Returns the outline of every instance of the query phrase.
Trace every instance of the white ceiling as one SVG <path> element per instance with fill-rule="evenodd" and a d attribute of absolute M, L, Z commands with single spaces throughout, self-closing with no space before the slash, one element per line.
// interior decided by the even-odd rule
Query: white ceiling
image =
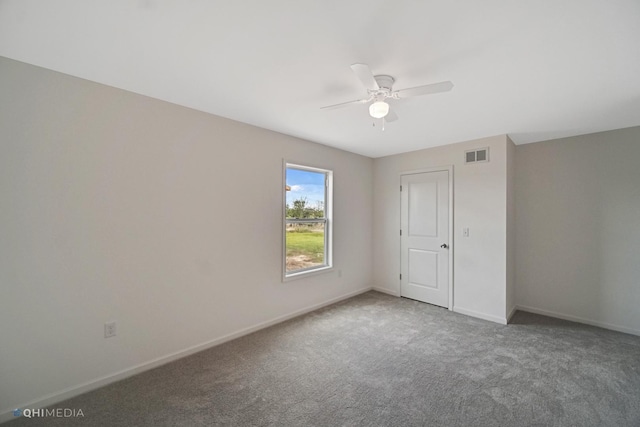
<path fill-rule="evenodd" d="M 506 133 L 518 144 L 638 125 L 640 121 L 640 0 L 482 0 L 433 1 L 405 0 L 248 0 L 236 1 L 192 0 L 0 0 L 0 55 L 298 137 L 374 157 Z M 354 62 L 368 63 L 375 74 L 388 74 L 396 77 L 395 90 L 451 79 L 455 86 L 451 92 L 398 101 L 392 105 L 401 120 L 387 125 L 384 132 L 373 126 L 365 105 L 327 111 L 319 107 L 362 98 L 366 92 L 349 67 Z"/>

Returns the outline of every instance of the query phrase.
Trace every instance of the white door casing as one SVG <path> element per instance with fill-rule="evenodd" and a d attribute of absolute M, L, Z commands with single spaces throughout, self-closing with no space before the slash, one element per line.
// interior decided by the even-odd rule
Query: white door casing
<path fill-rule="evenodd" d="M 401 296 L 448 308 L 450 308 L 450 227 L 451 215 L 450 170 L 436 170 L 428 172 L 401 174 L 401 287 L 400 292 Z"/>

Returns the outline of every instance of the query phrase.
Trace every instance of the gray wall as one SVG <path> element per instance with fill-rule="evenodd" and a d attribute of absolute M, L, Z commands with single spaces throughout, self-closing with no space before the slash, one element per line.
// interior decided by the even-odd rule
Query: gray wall
<path fill-rule="evenodd" d="M 518 146 L 516 152 L 516 207 L 517 305 L 527 310 L 594 324 L 633 333 L 640 334 L 640 194 L 640 127 L 630 128 Z"/>
<path fill-rule="evenodd" d="M 266 323 L 371 288 L 372 265 L 372 163 L 371 159 L 6 59 L 0 58 L 0 284 L 0 414 L 34 401 L 47 402 L 44 396 L 64 397 L 159 360 L 194 350 Z M 337 270 L 300 280 L 281 283 L 282 243 L 283 158 L 334 170 L 334 263 Z M 118 321 L 118 336 L 104 340 L 103 323 L 112 320 Z"/>
<path fill-rule="evenodd" d="M 506 253 L 506 302 L 507 318 L 509 318 L 515 313 L 516 305 L 516 203 L 515 176 L 517 168 L 516 163 L 516 147 L 511 139 L 507 136 L 507 160 L 506 197 L 507 229 L 506 242 L 507 246 Z"/>

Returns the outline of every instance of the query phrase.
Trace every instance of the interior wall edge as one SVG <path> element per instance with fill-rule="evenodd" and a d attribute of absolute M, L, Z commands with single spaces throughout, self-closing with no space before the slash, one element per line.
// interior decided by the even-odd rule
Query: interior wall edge
<path fill-rule="evenodd" d="M 394 290 L 386 288 L 374 286 L 373 285 L 372 290 L 394 296 L 399 297 L 400 297 L 400 293 L 396 290 Z"/>
<path fill-rule="evenodd" d="M 454 306 L 453 311 L 460 314 L 466 315 L 480 319 L 504 325 L 507 325 L 507 318 L 504 318 L 484 313 L 472 310 L 467 309 L 459 306 Z"/>

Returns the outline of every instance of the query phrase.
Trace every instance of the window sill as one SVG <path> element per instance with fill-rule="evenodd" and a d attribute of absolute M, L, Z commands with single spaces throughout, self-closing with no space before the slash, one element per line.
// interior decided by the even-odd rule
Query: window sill
<path fill-rule="evenodd" d="M 333 266 L 327 266 L 320 268 L 306 271 L 285 275 L 283 279 L 283 283 L 300 279 L 330 272 L 334 270 Z"/>

